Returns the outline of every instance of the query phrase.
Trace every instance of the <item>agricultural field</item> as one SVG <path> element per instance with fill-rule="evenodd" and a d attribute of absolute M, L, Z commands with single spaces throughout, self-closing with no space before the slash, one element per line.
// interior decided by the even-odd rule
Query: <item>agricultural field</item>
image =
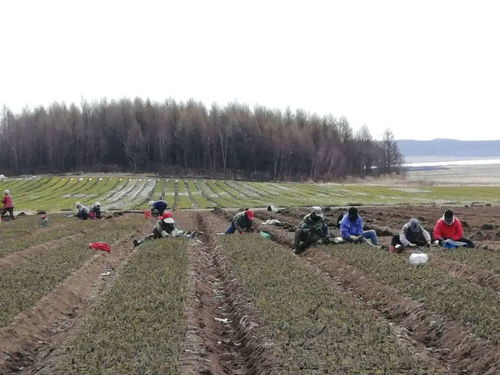
<path fill-rule="evenodd" d="M 3 180 L 0 189 L 10 188 L 18 207 L 29 213 L 0 225 L 0 374 L 311 374 L 500 374 L 500 211 L 497 188 L 455 187 L 446 192 L 435 187 L 417 187 L 276 183 L 160 178 L 131 176 L 111 177 L 65 177 Z M 314 245 L 298 257 L 291 252 L 294 230 L 308 211 L 307 205 L 322 204 L 330 229 L 336 233 L 336 219 L 352 203 L 364 203 L 359 208 L 368 229 L 375 229 L 385 247 L 411 215 L 418 218 L 429 231 L 449 203 L 463 223 L 467 236 L 477 243 L 477 249 L 443 250 L 434 247 L 423 249 L 430 256 L 427 264 L 417 267 L 408 264 L 409 252 L 394 254 L 382 249 L 348 244 Z M 166 199 L 173 208 L 177 227 L 198 233 L 194 239 L 166 238 L 147 242 L 135 248 L 132 241 L 150 233 L 155 222 L 141 214 L 150 199 Z M 256 207 L 256 233 L 222 236 L 233 214 L 243 207 Z M 80 220 L 62 211 L 71 209 L 76 199 L 87 204 L 99 199 L 107 211 L 103 220 Z M 40 228 L 37 215 L 28 215 L 31 211 L 46 209 L 50 203 L 49 226 Z M 90 242 L 105 242 L 111 245 L 110 253 L 87 248 Z M 278 219 L 279 225 L 264 225 L 267 219 Z M 271 204 L 281 208 L 272 212 L 264 208 Z M 270 239 L 259 234 L 260 230 L 272 234 Z"/>
<path fill-rule="evenodd" d="M 28 213 L 42 210 L 51 212 L 72 211 L 77 201 L 89 206 L 98 200 L 105 210 L 146 209 L 150 200 L 165 199 L 174 209 L 241 208 L 248 207 L 263 208 L 272 205 L 282 207 L 301 207 L 314 205 L 329 206 L 355 205 L 418 204 L 430 203 L 444 205 L 500 203 L 500 186 L 428 186 L 395 184 L 377 185 L 290 183 L 270 183 L 238 181 L 177 179 L 141 176 L 69 176 L 14 178 L 0 181 L 0 192 L 8 188 L 13 196 L 17 210 Z"/>

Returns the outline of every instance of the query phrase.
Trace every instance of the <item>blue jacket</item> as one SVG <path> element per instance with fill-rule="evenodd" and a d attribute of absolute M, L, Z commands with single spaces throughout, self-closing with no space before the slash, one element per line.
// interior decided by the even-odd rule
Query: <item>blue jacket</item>
<path fill-rule="evenodd" d="M 352 235 L 358 236 L 362 234 L 363 232 L 363 220 L 360 216 L 353 222 L 348 218 L 348 214 L 345 214 L 343 218 L 340 223 L 340 230 L 342 238 L 347 239 L 349 239 L 349 236 Z"/>
<path fill-rule="evenodd" d="M 156 209 L 161 212 L 162 211 L 163 211 L 168 207 L 167 202 L 163 201 L 164 200 L 159 200 L 154 203 L 152 207 L 154 209 Z"/>

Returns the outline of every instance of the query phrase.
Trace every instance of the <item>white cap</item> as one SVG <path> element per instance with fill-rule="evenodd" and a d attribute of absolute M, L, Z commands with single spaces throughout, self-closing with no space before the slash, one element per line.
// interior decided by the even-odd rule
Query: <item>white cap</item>
<path fill-rule="evenodd" d="M 81 203 L 80 202 L 76 202 L 76 207 L 80 207 L 81 205 Z"/>
<path fill-rule="evenodd" d="M 315 206 L 311 207 L 312 214 L 313 213 L 318 216 L 323 217 L 323 215 L 322 208 L 318 206 Z"/>
<path fill-rule="evenodd" d="M 100 208 L 100 203 L 99 202 L 95 202 L 95 206 L 99 206 Z"/>
<path fill-rule="evenodd" d="M 163 222 L 167 224 L 173 224 L 175 222 L 173 218 L 166 218 L 162 220 L 164 221 Z"/>
<path fill-rule="evenodd" d="M 3 194 L 4 192 L 4 196 L 6 194 L 10 194 L 10 191 L 8 190 L 4 190 Z"/>

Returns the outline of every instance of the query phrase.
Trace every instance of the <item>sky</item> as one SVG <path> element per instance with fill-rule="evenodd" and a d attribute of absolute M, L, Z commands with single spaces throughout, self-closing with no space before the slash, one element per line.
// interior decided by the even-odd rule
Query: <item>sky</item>
<path fill-rule="evenodd" d="M 208 1 L 40 0 L 0 1 L 0 105 L 6 105 L 15 112 L 56 101 L 79 104 L 83 101 L 140 97 L 162 102 L 169 97 L 182 102 L 191 98 L 209 105 L 214 102 L 223 105 L 233 101 L 276 109 L 302 109 L 307 112 L 346 118 L 355 131 L 365 124 L 376 139 L 381 139 L 385 129 L 390 128 L 397 139 L 415 139 L 452 138 L 464 140 L 500 140 L 500 1 L 426 0 L 264 1 L 256 0 Z"/>

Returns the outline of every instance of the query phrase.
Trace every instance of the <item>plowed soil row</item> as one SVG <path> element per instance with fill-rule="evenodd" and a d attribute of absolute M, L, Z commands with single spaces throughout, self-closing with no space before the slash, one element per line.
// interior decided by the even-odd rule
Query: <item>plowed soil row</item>
<path fill-rule="evenodd" d="M 427 310 L 424 305 L 407 298 L 400 296 L 396 289 L 377 281 L 364 272 L 340 260 L 334 259 L 319 249 L 310 249 L 301 258 L 315 269 L 319 271 L 328 279 L 333 287 L 342 287 L 345 292 L 356 296 L 365 307 L 376 312 L 398 326 L 400 330 L 409 332 L 418 352 L 427 352 L 429 356 L 454 372 L 465 372 L 481 374 L 494 374 L 500 371 L 500 348 L 486 340 L 478 338 L 468 328 L 457 322 L 446 320 L 442 317 Z M 273 240 L 288 247 L 292 247 L 291 234 L 283 229 L 271 228 L 266 228 L 273 236 Z M 257 214 L 262 217 L 267 214 Z"/>
<path fill-rule="evenodd" d="M 265 348 L 269 346 L 269 340 L 259 333 L 256 313 L 244 295 L 238 281 L 234 277 L 224 257 L 218 248 L 216 238 L 210 224 L 209 214 L 192 213 L 196 216 L 196 228 L 202 233 L 200 238 L 202 242 L 194 243 L 190 248 L 189 258 L 190 264 L 190 282 L 193 295 L 188 302 L 187 310 L 188 328 L 187 339 L 188 345 L 186 349 L 181 370 L 181 374 L 268 374 L 273 373 L 273 363 Z M 177 220 L 185 225 L 189 226 L 187 219 L 176 216 Z"/>
<path fill-rule="evenodd" d="M 115 274 L 113 270 L 120 266 L 131 253 L 133 249 L 131 238 L 139 234 L 135 233 L 112 244 L 112 250 L 110 254 L 98 252 L 81 267 L 68 277 L 49 293 L 36 303 L 34 307 L 17 315 L 11 324 L 0 330 L 0 374 L 9 374 L 14 372 L 29 371 L 31 366 L 39 362 L 40 355 L 63 335 L 68 335 L 75 321 L 83 315 L 90 301 L 98 295 L 106 285 L 112 281 Z M 142 234 L 149 231 L 151 224 L 149 222 L 136 231 Z M 105 277 L 100 274 L 109 269 L 111 274 Z"/>

